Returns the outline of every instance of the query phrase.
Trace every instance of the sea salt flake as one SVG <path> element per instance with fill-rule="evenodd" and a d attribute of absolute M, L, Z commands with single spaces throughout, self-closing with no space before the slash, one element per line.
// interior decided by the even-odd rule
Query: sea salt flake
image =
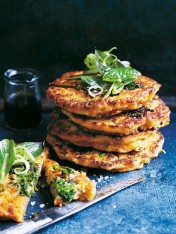
<path fill-rule="evenodd" d="M 45 204 L 40 204 L 40 208 L 44 208 L 45 206 Z"/>
<path fill-rule="evenodd" d="M 31 206 L 34 206 L 35 205 L 35 201 L 33 201 L 32 203 L 31 201 Z"/>

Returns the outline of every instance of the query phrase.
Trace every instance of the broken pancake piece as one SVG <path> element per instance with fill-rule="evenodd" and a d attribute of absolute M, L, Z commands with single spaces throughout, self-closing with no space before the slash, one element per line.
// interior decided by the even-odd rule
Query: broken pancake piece
<path fill-rule="evenodd" d="M 131 171 L 137 169 L 141 169 L 145 163 L 149 163 L 152 158 L 157 157 L 162 148 L 164 141 L 164 139 L 161 133 L 156 132 L 156 136 L 154 139 L 150 140 L 149 144 L 147 148 L 143 148 L 141 151 L 137 152 L 133 151 L 128 153 L 107 153 L 109 152 L 95 150 L 91 148 L 87 149 L 82 147 L 74 146 L 74 145 L 55 137 L 51 135 L 47 135 L 47 141 L 53 148 L 60 159 L 64 160 L 68 160 L 80 165 L 87 167 L 104 169 L 108 171 L 115 172 L 120 172 Z"/>
<path fill-rule="evenodd" d="M 87 147 L 91 147 L 102 151 L 111 152 L 117 152 L 124 153 L 134 151 L 139 151 L 143 148 L 145 148 L 150 144 L 150 140 L 155 139 L 156 135 L 156 131 L 152 130 L 145 131 L 141 132 L 138 132 L 137 134 L 125 136 L 114 136 L 99 134 L 96 132 L 89 132 L 88 130 L 77 125 L 72 122 L 67 118 L 62 117 L 63 115 L 58 118 L 52 118 L 49 123 L 47 130 L 48 134 L 52 135 L 57 138 L 58 137 L 71 143 L 78 146 Z"/>
<path fill-rule="evenodd" d="M 89 118 L 79 115 L 74 114 L 63 109 L 63 113 L 69 117 L 72 121 L 79 125 L 88 129 L 106 133 L 117 134 L 127 135 L 136 133 L 140 130 L 155 129 L 168 125 L 170 120 L 170 110 L 161 99 L 157 96 L 155 96 L 154 99 L 146 103 L 145 103 L 143 107 L 137 110 L 130 111 L 126 111 L 122 113 L 117 115 L 99 119 L 93 118 Z M 57 113 L 54 114 L 57 116 Z"/>
<path fill-rule="evenodd" d="M 53 82 L 50 85 L 47 91 L 47 96 L 48 100 L 52 101 L 55 105 L 65 109 L 70 112 L 91 117 L 97 117 L 114 115 L 126 110 L 132 110 L 140 108 L 142 105 L 148 101 L 151 101 L 160 87 L 158 83 L 152 79 L 144 76 L 137 76 L 135 82 L 141 86 L 132 90 L 124 89 L 117 95 L 109 96 L 106 98 L 102 98 L 101 96 L 97 96 L 93 98 L 89 95 L 87 91 L 78 87 L 85 85 L 79 80 L 70 80 L 71 77 L 83 74 L 83 71 L 76 71 L 74 72 L 68 72 L 64 74 Z"/>
<path fill-rule="evenodd" d="M 16 174 L 13 170 L 6 176 L 4 185 L 4 189 L 0 191 L 0 219 L 6 220 L 11 219 L 17 222 L 23 222 L 29 200 L 31 196 L 34 192 L 37 184 L 38 178 L 40 177 L 41 171 L 45 161 L 48 156 L 48 150 L 46 147 L 43 152 L 38 156 L 36 157 L 35 161 L 31 163 L 30 168 L 30 170 L 24 175 L 20 174 Z"/>
<path fill-rule="evenodd" d="M 85 172 L 80 172 L 66 166 L 60 166 L 57 162 L 47 158 L 46 162 L 46 166 L 45 170 L 46 178 L 48 185 L 50 185 L 50 189 L 54 199 L 54 205 L 61 206 L 74 200 L 89 201 L 93 199 L 96 193 L 96 186 L 95 181 L 91 180 L 87 177 Z"/>

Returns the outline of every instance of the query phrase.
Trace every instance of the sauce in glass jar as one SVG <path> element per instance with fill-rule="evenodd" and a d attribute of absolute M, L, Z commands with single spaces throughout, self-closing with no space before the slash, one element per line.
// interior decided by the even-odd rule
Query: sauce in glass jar
<path fill-rule="evenodd" d="M 35 70 L 27 68 L 22 68 L 20 69 L 11 69 L 7 70 L 4 74 L 5 83 L 4 98 L 4 109 L 5 119 L 7 126 L 13 129 L 29 129 L 35 127 L 40 123 L 41 119 L 41 99 L 39 87 L 38 83 L 39 77 L 38 73 Z"/>

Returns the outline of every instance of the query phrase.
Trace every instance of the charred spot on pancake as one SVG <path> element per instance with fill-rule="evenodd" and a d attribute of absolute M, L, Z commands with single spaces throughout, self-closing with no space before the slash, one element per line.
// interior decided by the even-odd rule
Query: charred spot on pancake
<path fill-rule="evenodd" d="M 138 108 L 140 109 L 134 110 L 126 111 L 126 113 L 129 117 L 134 118 L 143 118 L 148 111 L 153 112 L 155 111 L 151 109 L 149 109 L 147 108 L 143 106 L 143 107 Z"/>

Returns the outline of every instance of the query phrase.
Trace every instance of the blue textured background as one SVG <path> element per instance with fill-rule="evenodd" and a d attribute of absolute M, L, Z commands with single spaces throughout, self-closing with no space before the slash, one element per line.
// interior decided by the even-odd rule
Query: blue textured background
<path fill-rule="evenodd" d="M 104 171 L 88 169 L 88 175 L 98 181 L 102 174 L 103 178 L 97 185 L 99 187 L 124 179 L 141 176 L 145 176 L 145 181 L 121 191 L 102 201 L 66 219 L 48 227 L 36 233 L 51 234 L 55 233 L 74 234 L 78 234 L 82 233 L 87 234 L 105 234 L 109 233 L 136 234 L 175 234 L 176 228 L 176 176 L 175 172 L 176 168 L 176 112 L 172 112 L 170 125 L 161 130 L 165 137 L 164 149 L 166 154 L 160 153 L 159 157 L 153 159 L 149 165 L 145 165 L 143 169 L 126 173 L 108 173 Z M 31 133 L 32 132 L 24 133 L 15 132 L 5 129 L 3 123 L 3 115 L 0 114 L 1 131 L 0 132 L 0 141 L 4 138 L 12 138 L 19 142 L 20 140 L 27 141 L 42 141 L 45 137 L 46 126 L 50 115 L 45 113 L 43 116 L 43 121 L 41 125 Z M 28 211 L 28 217 L 33 212 L 37 210 L 43 210 L 38 206 L 42 203 L 46 204 L 46 208 L 51 207 L 52 205 L 52 199 L 46 188 L 40 190 L 41 195 L 34 198 L 30 201 L 37 201 L 33 208 L 29 202 Z M 0 231 L 4 228 L 15 224 L 11 222 L 0 222 Z"/>

